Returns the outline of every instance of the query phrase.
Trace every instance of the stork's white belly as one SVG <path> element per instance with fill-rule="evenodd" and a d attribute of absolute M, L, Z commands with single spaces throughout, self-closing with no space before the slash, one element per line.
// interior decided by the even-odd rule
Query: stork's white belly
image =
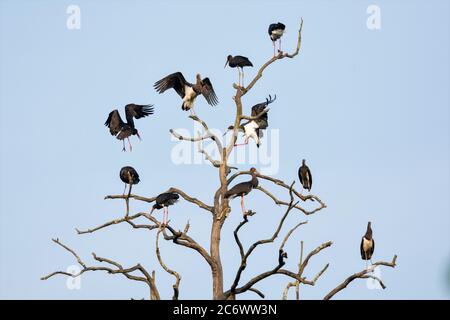
<path fill-rule="evenodd" d="M 251 121 L 251 122 L 244 126 L 244 134 L 246 139 L 251 138 L 258 144 L 260 143 L 259 138 L 256 132 L 256 129 L 259 128 L 259 127 L 255 121 Z"/>
<path fill-rule="evenodd" d="M 363 249 L 365 252 L 369 251 L 372 247 L 372 240 L 367 240 L 364 236 L 363 241 Z"/>
<path fill-rule="evenodd" d="M 285 30 L 279 29 L 274 30 L 272 31 L 272 35 L 276 35 L 281 37 L 283 35 L 284 31 Z"/>
<path fill-rule="evenodd" d="M 183 99 L 183 100 L 187 101 L 191 101 L 195 99 L 196 95 L 196 94 L 193 88 L 189 86 L 185 86 L 185 95 Z"/>

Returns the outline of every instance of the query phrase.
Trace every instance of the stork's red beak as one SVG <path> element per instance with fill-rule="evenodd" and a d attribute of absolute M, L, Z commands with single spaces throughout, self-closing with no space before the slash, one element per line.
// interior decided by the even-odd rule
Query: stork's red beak
<path fill-rule="evenodd" d="M 225 64 L 224 68 L 226 68 L 226 67 L 228 64 L 228 58 Z"/>

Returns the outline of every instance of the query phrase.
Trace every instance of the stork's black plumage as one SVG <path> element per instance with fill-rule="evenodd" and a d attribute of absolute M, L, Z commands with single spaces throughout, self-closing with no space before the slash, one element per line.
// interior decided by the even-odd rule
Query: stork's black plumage
<path fill-rule="evenodd" d="M 372 235 L 371 222 L 368 222 L 367 229 L 365 235 L 362 237 L 360 247 L 361 258 L 364 260 L 371 260 L 373 253 L 374 253 L 375 243 Z"/>
<path fill-rule="evenodd" d="M 285 30 L 285 26 L 283 23 L 277 22 L 279 23 L 273 23 L 269 25 L 268 32 L 269 35 L 271 40 L 272 40 L 274 51 L 274 57 L 275 55 L 275 43 L 278 39 L 279 41 L 279 50 L 281 53 L 281 38 Z"/>
<path fill-rule="evenodd" d="M 258 148 L 259 148 L 261 142 L 261 138 L 263 135 L 262 130 L 267 129 L 268 125 L 268 111 L 261 116 L 257 119 L 248 121 L 239 128 L 244 131 L 245 140 L 243 144 L 236 144 L 236 146 L 248 144 L 249 139 L 251 138 L 255 141 Z M 269 104 L 270 104 L 276 100 L 276 94 L 273 99 L 269 94 L 269 98 L 264 102 L 257 104 L 252 107 L 251 116 L 255 117 L 259 115 L 266 110 Z M 228 128 L 233 130 L 233 127 Z"/>
<path fill-rule="evenodd" d="M 302 165 L 299 169 L 298 171 L 299 179 L 304 189 L 306 189 L 309 191 L 311 190 L 312 184 L 312 177 L 311 172 L 309 168 L 306 164 L 306 162 L 304 158 L 302 161 Z"/>
<path fill-rule="evenodd" d="M 183 100 L 182 106 L 182 110 L 191 110 L 193 113 L 194 101 L 198 95 L 203 95 L 209 105 L 214 106 L 218 104 L 218 99 L 216 95 L 212 84 L 209 78 L 200 79 L 202 78 L 198 73 L 196 76 L 196 83 L 194 84 L 187 82 L 181 72 L 176 72 L 169 75 L 158 81 L 154 85 L 154 87 L 158 93 L 162 93 L 169 89 L 174 89 Z"/>
<path fill-rule="evenodd" d="M 123 194 L 125 194 L 125 191 L 128 183 L 129 187 L 128 197 L 131 193 L 132 185 L 137 184 L 140 182 L 139 174 L 137 172 L 133 167 L 129 166 L 124 166 L 120 171 L 120 175 L 119 173 L 120 178 L 125 184 L 125 188 Z"/>
<path fill-rule="evenodd" d="M 132 146 L 129 137 L 133 135 L 137 135 L 140 140 L 141 138 L 138 131 L 135 127 L 134 122 L 134 118 L 139 119 L 147 116 L 153 114 L 154 110 L 153 105 L 145 105 L 129 104 L 125 106 L 125 110 L 126 118 L 127 122 L 124 122 L 120 116 L 119 111 L 116 109 L 110 112 L 105 124 L 109 128 L 111 135 L 114 135 L 118 139 L 123 141 L 123 151 L 126 151 L 125 146 L 125 139 L 128 139 L 130 151 L 132 151 Z"/>
<path fill-rule="evenodd" d="M 232 68 L 237 68 L 238 70 L 239 75 L 238 86 L 244 86 L 243 79 L 244 81 L 244 73 L 243 68 L 246 67 L 253 67 L 253 65 L 251 61 L 246 57 L 237 55 L 237 56 L 228 55 L 227 58 L 226 64 L 225 64 L 224 68 L 228 65 Z M 241 84 L 241 70 L 242 72 L 242 85 Z"/>
<path fill-rule="evenodd" d="M 165 225 L 168 221 L 168 207 L 174 204 L 178 201 L 179 197 L 179 195 L 175 193 L 169 192 L 166 193 L 163 193 L 158 195 L 156 198 L 155 203 L 152 208 L 150 214 L 152 214 L 154 210 L 164 209 L 163 222 Z"/>
<path fill-rule="evenodd" d="M 244 196 L 248 195 L 254 188 L 258 187 L 259 182 L 258 181 L 257 176 L 258 172 L 255 168 L 251 167 L 250 171 L 252 178 L 250 181 L 243 182 L 237 184 L 225 193 L 225 198 L 230 198 L 232 199 L 240 196 L 241 198 L 241 207 L 244 215 L 246 211 L 244 203 Z"/>

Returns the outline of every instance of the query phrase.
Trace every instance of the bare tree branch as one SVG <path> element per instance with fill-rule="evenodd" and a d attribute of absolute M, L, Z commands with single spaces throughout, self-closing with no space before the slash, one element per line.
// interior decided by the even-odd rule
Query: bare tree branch
<path fill-rule="evenodd" d="M 308 255 L 300 266 L 299 273 L 301 275 L 303 275 L 303 273 L 311 258 L 312 257 L 317 254 L 324 249 L 330 247 L 332 244 L 331 240 L 322 244 L 309 253 Z"/>
<path fill-rule="evenodd" d="M 240 118 L 242 120 L 250 120 L 248 121 L 256 120 L 260 118 L 265 114 L 268 112 L 269 112 L 270 108 L 267 108 L 265 109 L 261 112 L 255 116 L 249 116 L 241 115 Z"/>
<path fill-rule="evenodd" d="M 163 261 L 160 253 L 159 242 L 159 238 L 160 234 L 162 231 L 162 229 L 160 229 L 157 234 L 156 239 L 156 252 L 157 258 L 162 268 L 168 273 L 172 275 L 176 278 L 176 281 L 173 287 L 174 292 L 172 300 L 178 300 L 179 294 L 179 287 L 181 279 L 181 276 L 175 271 L 168 268 Z"/>
<path fill-rule="evenodd" d="M 132 216 L 126 217 L 119 219 L 112 220 L 92 229 L 82 230 L 76 229 L 78 234 L 83 234 L 92 233 L 110 226 L 119 224 L 125 222 L 129 223 L 134 228 L 145 228 L 149 230 L 158 229 L 170 230 L 169 231 L 172 235 L 168 235 L 164 230 L 163 232 L 165 240 L 169 240 L 179 245 L 190 248 L 198 252 L 206 261 L 209 265 L 213 264 L 211 258 L 207 251 L 191 237 L 187 235 L 187 229 L 185 229 L 185 232 L 177 231 L 169 225 L 164 225 L 159 221 L 148 213 L 146 212 L 141 212 Z M 155 225 L 136 225 L 131 221 L 139 217 L 144 217 L 153 222 Z"/>
<path fill-rule="evenodd" d="M 303 24 L 303 19 L 301 19 L 298 34 L 299 32 L 296 51 L 291 54 L 281 52 L 277 55 L 267 61 L 259 70 L 257 74 L 254 78 L 246 88 L 241 87 L 235 84 L 233 86 L 236 90 L 236 94 L 233 98 L 235 102 L 236 106 L 236 115 L 233 127 L 233 134 L 228 145 L 226 149 L 226 152 L 227 158 L 233 149 L 237 139 L 240 123 L 242 119 L 247 119 L 250 117 L 243 116 L 242 109 L 242 103 L 241 99 L 256 83 L 262 76 L 265 69 L 274 62 L 278 60 L 282 59 L 286 57 L 290 58 L 294 58 L 299 53 L 301 45 L 301 35 Z"/>
<path fill-rule="evenodd" d="M 313 201 L 317 201 L 320 205 L 319 209 L 315 209 L 312 213 L 305 213 L 307 214 L 311 214 L 322 209 L 326 207 L 325 203 L 322 202 L 319 197 L 316 196 L 311 194 L 309 195 L 303 195 L 294 189 L 293 188 L 293 193 L 303 201 L 307 201 L 308 200 Z M 257 177 L 271 182 L 288 190 L 291 189 L 289 188 L 291 187 L 281 180 L 264 175 L 258 173 Z M 227 181 L 228 185 L 236 178 L 241 175 L 251 175 L 250 171 L 240 171 L 230 176 Z"/>
<path fill-rule="evenodd" d="M 195 142 L 212 138 L 212 135 L 209 134 L 201 135 L 194 137 L 186 137 L 179 134 L 175 131 L 176 130 L 171 129 L 168 131 L 177 139 L 186 141 Z"/>
<path fill-rule="evenodd" d="M 301 34 L 303 26 L 303 19 L 301 19 L 300 24 L 300 26 L 298 32 L 298 38 L 296 50 L 291 54 L 281 52 L 277 55 L 272 58 L 261 67 L 258 72 L 254 79 L 252 80 L 246 88 L 241 88 L 237 87 L 237 88 L 242 90 L 242 96 L 246 94 L 256 83 L 262 76 L 264 71 L 269 65 L 278 60 L 280 60 L 287 57 L 288 58 L 294 58 L 299 53 L 301 46 Z"/>
<path fill-rule="evenodd" d="M 187 201 L 191 203 L 195 204 L 199 207 L 210 212 L 214 212 L 214 207 L 208 205 L 196 198 L 190 196 L 180 189 L 175 187 L 171 187 L 171 188 L 164 192 L 170 192 L 178 194 L 182 197 Z M 149 203 L 155 202 L 156 198 L 157 197 L 153 197 L 149 198 L 136 195 L 130 195 L 129 198 Z M 108 195 L 104 198 L 106 199 L 124 199 L 126 200 L 128 196 L 126 195 Z"/>
<path fill-rule="evenodd" d="M 222 145 L 221 140 L 215 135 L 211 132 L 208 126 L 205 121 L 204 121 L 197 117 L 199 116 L 188 116 L 195 121 L 199 122 L 203 127 L 205 130 L 206 134 L 210 136 L 210 137 L 216 144 L 219 152 L 221 152 L 222 148 L 223 148 Z"/>
<path fill-rule="evenodd" d="M 336 294 L 347 287 L 353 280 L 360 278 L 371 278 L 377 280 L 384 290 L 386 287 L 381 281 L 380 279 L 370 274 L 378 266 L 385 266 L 395 268 L 396 266 L 397 255 L 394 256 L 391 262 L 386 262 L 382 261 L 374 263 L 368 268 L 360 272 L 354 274 L 345 279 L 342 283 L 328 293 L 324 298 L 324 300 L 328 300 L 332 298 Z"/>
<path fill-rule="evenodd" d="M 243 271 L 247 268 L 247 261 L 249 257 L 257 247 L 262 244 L 271 243 L 277 238 L 280 231 L 287 217 L 296 204 L 293 204 L 294 199 L 292 191 L 293 186 L 296 182 L 293 182 L 290 188 L 291 201 L 285 213 L 282 217 L 279 223 L 277 228 L 271 238 L 261 240 L 257 241 L 250 246 L 246 253 L 245 253 L 241 242 L 238 236 L 238 232 L 244 224 L 245 225 L 248 221 L 248 216 L 253 215 L 254 212 L 249 213 L 251 214 L 244 215 L 244 219 L 238 226 L 235 230 L 234 233 L 235 240 L 239 248 L 241 257 L 241 263 L 236 275 L 233 283 L 229 291 L 228 290 L 225 294 L 226 297 L 237 294 L 242 293 L 248 290 L 257 282 L 263 279 L 271 274 L 275 274 L 284 264 L 284 258 L 287 256 L 283 250 L 284 243 L 293 231 L 288 234 L 285 238 L 282 245 L 279 250 L 279 262 L 278 266 L 274 269 L 264 274 L 257 277 L 256 282 L 251 282 L 255 280 L 255 279 L 250 280 L 247 284 L 242 287 L 238 289 L 237 288 L 240 279 Z M 305 223 L 305 222 L 298 224 L 298 226 Z"/>
<path fill-rule="evenodd" d="M 81 234 L 92 233 L 101 229 L 108 227 L 112 225 L 116 225 L 121 223 L 126 222 L 133 226 L 133 228 L 144 228 L 149 230 L 153 230 L 159 227 L 156 225 L 151 225 L 135 224 L 131 221 L 136 219 L 145 215 L 146 214 L 141 212 L 136 214 L 132 216 L 125 217 L 118 219 L 112 220 L 101 225 L 90 229 L 83 230 L 75 229 L 78 234 Z"/>
<path fill-rule="evenodd" d="M 69 252 L 75 257 L 82 268 L 80 272 L 73 274 L 63 271 L 58 271 L 51 273 L 46 276 L 42 277 L 41 280 L 46 280 L 56 275 L 63 275 L 71 277 L 76 278 L 86 272 L 91 271 L 104 271 L 110 274 L 121 274 L 127 278 L 133 280 L 146 283 L 148 285 L 150 292 L 150 300 L 159 300 L 160 296 L 155 284 L 154 277 L 150 276 L 150 275 L 142 265 L 138 264 L 133 267 L 125 269 L 118 263 L 110 259 L 99 257 L 94 253 L 92 253 L 93 257 L 96 261 L 103 262 L 107 263 L 117 268 L 112 270 L 112 268 L 103 266 L 99 267 L 87 267 L 86 265 L 74 251 L 59 241 L 59 239 L 52 239 L 53 243 L 54 242 Z M 136 271 L 140 271 L 145 277 L 136 276 L 131 273 Z"/>

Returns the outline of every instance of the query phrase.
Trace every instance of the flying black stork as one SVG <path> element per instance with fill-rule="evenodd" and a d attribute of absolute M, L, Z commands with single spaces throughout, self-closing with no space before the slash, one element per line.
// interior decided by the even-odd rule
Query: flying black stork
<path fill-rule="evenodd" d="M 243 214 L 245 215 L 246 213 L 244 201 L 244 196 L 248 195 L 254 188 L 258 187 L 259 181 L 258 183 L 257 174 L 259 174 L 259 172 L 253 166 L 250 170 L 250 171 L 252 178 L 250 181 L 243 182 L 237 184 L 225 193 L 225 198 L 229 198 L 232 199 L 240 196 L 241 198 L 241 206 Z"/>
<path fill-rule="evenodd" d="M 168 89 L 173 88 L 183 100 L 181 108 L 185 111 L 190 110 L 191 114 L 196 115 L 193 109 L 195 100 L 198 95 L 203 95 L 209 105 L 214 106 L 218 104 L 218 100 L 212 84 L 208 77 L 201 79 L 200 73 L 196 75 L 196 83 L 194 84 L 187 82 L 181 72 L 176 72 L 163 78 L 155 83 L 154 87 L 159 94 L 163 93 Z"/>
<path fill-rule="evenodd" d="M 156 210 L 163 209 L 163 225 L 167 224 L 168 222 L 168 207 L 174 204 L 178 201 L 179 197 L 179 195 L 175 193 L 167 192 L 169 193 L 165 193 L 159 194 L 156 198 L 155 203 L 152 208 L 150 214 L 151 215 L 156 208 Z"/>
<path fill-rule="evenodd" d="M 375 244 L 374 240 L 372 236 L 371 222 L 368 222 L 367 229 L 365 235 L 362 237 L 360 247 L 361 258 L 366 261 L 366 270 L 367 268 L 367 262 L 369 259 L 371 263 L 372 265 L 372 263 L 371 259 L 374 252 Z"/>
<path fill-rule="evenodd" d="M 121 180 L 125 183 L 125 187 L 123 192 L 123 196 L 125 193 L 127 185 L 129 185 L 129 188 L 128 197 L 130 196 L 132 188 L 132 185 L 137 184 L 140 182 L 139 174 L 137 172 L 133 167 L 129 166 L 125 166 L 120 170 L 120 174 L 119 175 Z"/>
<path fill-rule="evenodd" d="M 279 50 L 277 51 L 281 52 L 281 38 L 283 35 L 285 31 L 285 26 L 283 23 L 277 22 L 279 23 L 273 23 L 269 25 L 268 32 L 269 35 L 271 40 L 272 40 L 274 52 L 274 57 L 276 54 L 276 48 L 275 43 L 278 39 L 279 41 Z"/>
<path fill-rule="evenodd" d="M 298 173 L 299 178 L 301 185 L 302 183 L 303 188 L 308 190 L 309 191 L 311 190 L 312 184 L 312 177 L 311 172 L 309 168 L 306 164 L 306 162 L 304 158 L 302 161 L 302 166 L 299 168 Z"/>
<path fill-rule="evenodd" d="M 238 85 L 242 87 L 244 86 L 244 73 L 243 68 L 249 66 L 249 67 L 253 67 L 253 65 L 251 61 L 246 57 L 237 55 L 237 56 L 228 55 L 227 58 L 226 64 L 225 64 L 224 68 L 228 65 L 232 68 L 237 68 L 239 74 Z M 241 70 L 242 72 L 242 86 L 241 83 Z"/>
<path fill-rule="evenodd" d="M 127 122 L 123 121 L 117 109 L 110 112 L 105 124 L 109 128 L 111 135 L 115 135 L 118 140 L 123 140 L 123 147 L 122 151 L 126 151 L 125 144 L 125 139 L 128 139 L 129 147 L 130 151 L 132 151 L 132 146 L 129 137 L 135 134 L 141 141 L 141 138 L 138 131 L 135 127 L 133 118 L 139 119 L 147 116 L 153 114 L 154 110 L 153 105 L 145 105 L 129 104 L 125 106 L 125 113 Z"/>
<path fill-rule="evenodd" d="M 245 139 L 243 144 L 237 144 L 234 146 L 240 146 L 248 144 L 250 137 L 255 141 L 258 148 L 259 148 L 263 134 L 262 130 L 267 129 L 268 125 L 268 111 L 258 118 L 254 120 L 250 120 L 242 125 L 239 129 L 244 131 L 244 135 Z M 265 111 L 269 104 L 270 104 L 276 100 L 276 94 L 273 99 L 269 94 L 269 98 L 264 102 L 257 104 L 252 107 L 251 116 L 254 117 L 258 116 L 261 113 Z M 233 130 L 233 127 L 228 128 Z"/>

